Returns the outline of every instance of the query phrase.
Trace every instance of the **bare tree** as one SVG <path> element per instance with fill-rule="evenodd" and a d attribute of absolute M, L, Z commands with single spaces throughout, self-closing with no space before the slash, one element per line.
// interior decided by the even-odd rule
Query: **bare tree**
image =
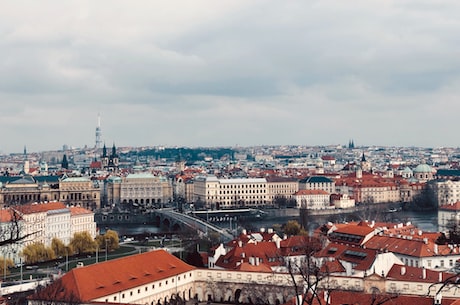
<path fill-rule="evenodd" d="M 10 208 L 4 212 L 9 213 L 9 220 L 1 223 L 0 228 L 0 247 L 4 246 L 18 243 L 37 233 L 38 232 L 32 232 L 26 233 L 23 226 L 22 217 L 20 213 L 13 208 Z"/>
<path fill-rule="evenodd" d="M 74 305 L 81 304 L 83 301 L 71 290 L 66 289 L 66 288 L 61 278 L 49 285 L 45 286 L 38 286 L 35 292 L 32 296 L 28 298 L 36 305 L 39 301 L 43 304 L 49 304 L 50 302 L 63 304 L 64 303 L 67 305 Z"/>

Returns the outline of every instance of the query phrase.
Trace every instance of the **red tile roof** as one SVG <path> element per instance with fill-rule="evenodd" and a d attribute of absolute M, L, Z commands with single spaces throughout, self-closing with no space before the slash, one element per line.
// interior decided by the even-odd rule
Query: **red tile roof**
<path fill-rule="evenodd" d="M 62 209 L 66 208 L 66 204 L 59 202 L 50 202 L 46 203 L 36 203 L 18 206 L 13 207 L 20 212 L 24 214 L 42 213 L 45 212 L 49 211 Z"/>
<path fill-rule="evenodd" d="M 395 280 L 415 282 L 419 282 L 434 283 L 442 282 L 451 277 L 453 275 L 445 272 L 434 271 L 427 269 L 395 264 L 390 270 L 387 275 L 387 277 Z"/>
<path fill-rule="evenodd" d="M 257 265 L 253 265 L 249 263 L 245 262 L 243 262 L 236 267 L 235 270 L 243 271 L 256 272 L 266 272 L 271 273 L 273 272 L 270 266 L 266 264 L 262 263 L 261 263 Z"/>
<path fill-rule="evenodd" d="M 351 263 L 354 265 L 354 269 L 363 271 L 367 270 L 371 267 L 375 260 L 377 254 L 377 250 L 368 249 L 364 249 L 359 247 L 355 247 L 337 243 L 331 243 L 322 250 L 315 254 L 315 257 L 322 258 L 333 258 L 337 260 Z"/>
<path fill-rule="evenodd" d="M 460 201 L 457 201 L 456 203 L 444 205 L 443 205 L 438 208 L 442 210 L 455 211 L 460 211 Z"/>
<path fill-rule="evenodd" d="M 233 269 L 243 262 L 249 262 L 251 257 L 261 259 L 263 263 L 266 263 L 271 266 L 277 266 L 282 263 L 277 258 L 281 255 L 279 250 L 274 242 L 259 242 L 257 243 L 249 243 L 241 246 L 237 246 L 232 249 L 225 255 L 219 257 L 215 265 L 225 269 Z"/>
<path fill-rule="evenodd" d="M 86 302 L 111 294 L 187 272 L 196 268 L 187 264 L 171 254 L 163 250 L 153 251 L 121 258 L 87 266 L 73 269 L 57 281 L 51 285 L 32 296 L 31 299 L 54 300 Z"/>
<path fill-rule="evenodd" d="M 72 216 L 79 215 L 92 214 L 94 213 L 89 210 L 81 207 L 70 207 L 71 214 Z"/>
<path fill-rule="evenodd" d="M 9 209 L 1 209 L 0 212 L 0 222 L 4 223 L 5 222 L 10 222 L 13 218 L 13 212 Z M 19 218 L 19 215 L 18 216 Z"/>

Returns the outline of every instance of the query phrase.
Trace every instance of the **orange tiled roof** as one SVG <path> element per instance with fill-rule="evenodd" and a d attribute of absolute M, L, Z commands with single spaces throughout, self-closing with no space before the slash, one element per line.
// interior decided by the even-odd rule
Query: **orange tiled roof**
<path fill-rule="evenodd" d="M 390 270 L 387 275 L 387 278 L 389 278 L 403 281 L 418 282 L 435 283 L 444 281 L 447 279 L 452 277 L 452 274 L 444 272 L 435 271 L 427 269 L 395 264 Z M 422 274 L 425 273 L 425 276 Z"/>
<path fill-rule="evenodd" d="M 439 255 L 447 255 L 452 253 L 454 251 L 447 245 L 437 245 L 433 240 L 427 239 L 424 240 L 419 238 L 411 239 L 406 237 L 384 236 L 375 236 L 365 243 L 367 248 L 376 249 L 376 250 L 385 251 L 416 257 L 429 257 Z M 455 246 L 455 251 L 459 254 L 460 249 Z"/>
<path fill-rule="evenodd" d="M 314 255 L 317 257 L 334 258 L 339 261 L 343 261 L 351 263 L 354 265 L 354 269 L 364 271 L 369 269 L 372 265 L 375 260 L 377 254 L 376 250 L 360 248 L 337 243 L 331 243 Z"/>
<path fill-rule="evenodd" d="M 263 263 L 267 263 L 271 266 L 276 266 L 281 264 L 277 258 L 280 256 L 279 250 L 274 242 L 259 242 L 257 243 L 249 243 L 241 246 L 237 246 L 232 249 L 225 255 L 219 257 L 215 265 L 227 269 L 234 269 L 239 263 L 244 262 L 249 262 L 251 256 L 252 257 L 261 259 Z"/>
<path fill-rule="evenodd" d="M 79 302 L 79 303 L 86 302 L 135 287 L 194 270 L 196 268 L 187 264 L 171 254 L 163 250 L 153 251 L 121 258 L 87 266 L 73 269 L 56 282 L 31 297 L 31 299 L 42 299 L 46 300 L 51 297 L 53 300 Z"/>
<path fill-rule="evenodd" d="M 262 263 L 261 263 L 257 265 L 253 265 L 249 263 L 245 262 L 243 262 L 236 267 L 235 270 L 243 271 L 256 272 L 269 272 L 269 273 L 273 272 L 269 265 Z"/>
<path fill-rule="evenodd" d="M 1 209 L 0 212 L 0 222 L 4 223 L 5 222 L 9 222 L 13 219 L 13 215 L 11 210 L 9 209 Z"/>
<path fill-rule="evenodd" d="M 460 201 L 457 201 L 456 203 L 444 205 L 443 205 L 438 208 L 442 210 L 455 211 L 460 211 Z"/>
<path fill-rule="evenodd" d="M 50 202 L 46 203 L 37 203 L 18 206 L 13 207 L 20 212 L 24 214 L 31 214 L 36 213 L 45 212 L 53 210 L 63 209 L 66 208 L 65 204 L 60 202 Z"/>
<path fill-rule="evenodd" d="M 81 207 L 70 207 L 70 211 L 72 216 L 79 215 L 92 214 L 94 213 L 89 210 Z"/>

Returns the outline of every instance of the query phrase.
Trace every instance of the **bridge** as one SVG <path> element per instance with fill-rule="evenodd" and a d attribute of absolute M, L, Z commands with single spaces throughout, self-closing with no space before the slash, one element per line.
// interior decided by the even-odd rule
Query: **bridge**
<path fill-rule="evenodd" d="M 165 209 L 160 209 L 154 210 L 157 218 L 157 223 L 161 226 L 168 227 L 174 231 L 178 231 L 185 226 L 192 229 L 197 230 L 207 235 L 209 232 L 213 232 L 217 233 L 221 236 L 224 241 L 228 241 L 234 239 L 233 235 L 226 230 L 210 223 L 209 223 L 202 219 L 187 214 L 183 214 L 175 211 L 172 209 L 169 208 Z"/>

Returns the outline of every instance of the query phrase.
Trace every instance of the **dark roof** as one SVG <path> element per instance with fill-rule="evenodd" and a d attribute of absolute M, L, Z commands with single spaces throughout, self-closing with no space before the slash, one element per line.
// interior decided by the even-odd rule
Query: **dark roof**
<path fill-rule="evenodd" d="M 311 176 L 313 177 L 308 177 L 301 180 L 300 182 L 303 183 L 330 183 L 334 182 L 330 179 L 326 177 L 322 176 Z"/>
<path fill-rule="evenodd" d="M 438 169 L 436 175 L 440 177 L 460 177 L 460 170 L 458 169 Z"/>
<path fill-rule="evenodd" d="M 47 183 L 58 183 L 59 181 L 60 176 L 54 175 L 50 175 L 46 176 L 36 176 L 34 177 L 37 182 L 41 184 L 42 183 L 46 182 Z"/>

